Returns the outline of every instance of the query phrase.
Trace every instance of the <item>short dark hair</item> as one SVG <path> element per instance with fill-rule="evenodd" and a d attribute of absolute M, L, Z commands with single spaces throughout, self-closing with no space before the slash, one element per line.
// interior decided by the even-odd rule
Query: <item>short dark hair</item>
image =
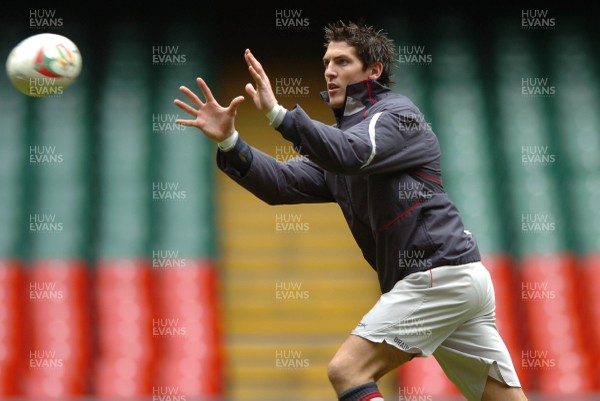
<path fill-rule="evenodd" d="M 390 86 L 393 84 L 392 75 L 393 67 L 396 57 L 396 50 L 393 41 L 388 37 L 386 33 L 362 22 L 348 22 L 338 21 L 333 23 L 329 23 L 325 28 L 325 49 L 332 42 L 345 42 L 356 49 L 357 55 L 363 64 L 364 71 L 369 66 L 376 62 L 382 63 L 383 67 L 382 73 L 378 80 L 383 85 Z"/>

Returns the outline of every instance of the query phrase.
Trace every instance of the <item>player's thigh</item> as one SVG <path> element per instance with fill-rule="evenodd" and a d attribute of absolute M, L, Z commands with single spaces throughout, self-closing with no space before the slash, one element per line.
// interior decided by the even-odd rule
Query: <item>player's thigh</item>
<path fill-rule="evenodd" d="M 521 387 L 510 387 L 505 384 L 498 381 L 490 377 L 489 376 L 484 389 L 482 401 L 528 401 Z"/>
<path fill-rule="evenodd" d="M 337 351 L 330 364 L 330 370 L 336 370 L 336 373 L 347 376 L 372 379 L 376 381 L 387 373 L 412 359 L 415 355 L 402 351 L 396 347 L 384 342 L 372 342 L 354 334 L 349 336 Z"/>
<path fill-rule="evenodd" d="M 491 303 L 485 314 L 472 319 L 466 322 L 454 331 L 434 352 L 434 356 L 448 377 L 469 400 L 481 400 L 486 390 L 489 400 L 503 400 L 504 398 L 495 398 L 499 392 L 515 396 L 523 392 L 519 390 L 509 390 L 510 388 L 519 389 L 520 383 L 511 356 L 496 327 L 493 305 Z M 510 400 L 515 398 L 505 398 Z"/>

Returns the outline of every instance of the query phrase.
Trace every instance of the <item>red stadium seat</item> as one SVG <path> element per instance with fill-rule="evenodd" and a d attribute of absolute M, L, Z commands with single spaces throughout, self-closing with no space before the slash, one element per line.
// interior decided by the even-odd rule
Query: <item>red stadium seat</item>
<path fill-rule="evenodd" d="M 175 388 L 187 397 L 218 396 L 223 393 L 224 386 L 223 379 L 221 331 L 217 295 L 217 271 L 212 263 L 194 260 L 186 260 L 186 267 L 156 270 L 156 285 L 159 304 L 157 310 L 159 318 L 153 327 L 159 354 L 157 365 L 155 382 L 159 383 L 157 391 L 164 391 Z"/>
<path fill-rule="evenodd" d="M 0 397 L 21 395 L 23 390 L 21 381 L 26 367 L 22 355 L 26 355 L 24 334 L 29 332 L 25 330 L 24 312 L 25 278 L 21 265 L 17 262 L 12 260 L 0 260 Z"/>
<path fill-rule="evenodd" d="M 524 347 L 524 339 L 526 334 L 521 323 L 521 314 L 519 308 L 520 292 L 514 290 L 518 285 L 518 278 L 513 269 L 511 257 L 507 254 L 499 254 L 495 255 L 487 255 L 483 257 L 483 262 L 490 273 L 494 286 L 496 302 L 496 324 L 501 335 L 509 351 L 522 386 L 526 392 L 530 387 L 530 371 L 522 368 L 521 359 L 521 352 Z"/>
<path fill-rule="evenodd" d="M 136 358 L 125 355 L 122 357 L 108 357 L 100 358 L 97 362 L 94 384 L 95 386 L 95 395 L 109 399 L 130 398 L 134 399 L 141 396 L 150 394 L 153 385 L 151 373 L 149 367 L 152 361 L 143 357 Z"/>
<path fill-rule="evenodd" d="M 153 299 L 156 295 L 152 287 L 152 277 L 149 263 L 144 260 L 103 260 L 97 264 L 95 290 L 97 314 L 97 329 L 98 355 L 94 378 L 95 393 L 104 397 L 127 397 L 152 394 L 152 367 L 155 355 L 152 333 L 152 320 L 155 315 Z"/>
<path fill-rule="evenodd" d="M 585 336 L 578 306 L 582 291 L 578 281 L 579 275 L 575 258 L 567 253 L 556 255 L 529 255 L 521 261 L 521 282 L 519 287 L 529 333 L 529 346 L 522 351 L 521 358 L 522 367 L 530 370 L 536 376 L 538 391 L 543 394 L 562 395 L 586 394 L 593 389 L 593 372 L 590 364 L 589 347 L 585 342 Z"/>
<path fill-rule="evenodd" d="M 434 357 L 423 358 L 417 357 L 406 363 L 399 368 L 399 386 L 398 390 L 399 399 L 407 400 L 422 397 L 428 397 L 423 399 L 437 398 L 435 396 L 447 396 L 460 394 L 458 389 L 447 377 Z"/>
<path fill-rule="evenodd" d="M 581 259 L 581 277 L 578 282 L 582 284 L 582 294 L 579 298 L 580 302 L 580 307 L 586 327 L 585 333 L 587 336 L 586 347 L 591 347 L 592 357 L 591 365 L 593 366 L 594 388 L 600 391 L 600 343 L 598 340 L 600 337 L 600 253 L 593 253 Z"/>
<path fill-rule="evenodd" d="M 31 336 L 27 345 L 28 361 L 28 369 L 26 381 L 26 394 L 35 397 L 67 397 L 87 394 L 90 390 L 89 376 L 91 361 L 89 278 L 86 264 L 81 261 L 51 260 L 39 260 L 32 263 L 28 272 L 27 293 L 27 303 Z"/>

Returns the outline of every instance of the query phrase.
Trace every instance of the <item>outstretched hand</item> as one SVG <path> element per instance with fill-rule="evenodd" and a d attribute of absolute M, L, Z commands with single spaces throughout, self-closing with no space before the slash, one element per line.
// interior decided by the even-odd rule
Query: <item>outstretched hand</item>
<path fill-rule="evenodd" d="M 268 112 L 278 103 L 273 92 L 269 79 L 262 66 L 250 51 L 249 49 L 246 49 L 244 56 L 247 63 L 250 74 L 254 80 L 255 86 L 250 83 L 247 84 L 245 88 L 246 92 L 251 96 L 256 106 L 261 112 L 266 113 Z"/>
<path fill-rule="evenodd" d="M 195 119 L 177 119 L 176 123 L 186 126 L 196 127 L 203 131 L 206 136 L 218 142 L 225 140 L 235 131 L 234 122 L 238 106 L 244 101 L 244 96 L 235 97 L 226 108 L 221 106 L 215 99 L 210 89 L 202 78 L 197 78 L 197 83 L 205 99 L 204 104 L 195 93 L 185 86 L 181 86 L 179 89 L 197 108 L 197 109 L 178 99 L 173 100 L 176 105 Z"/>

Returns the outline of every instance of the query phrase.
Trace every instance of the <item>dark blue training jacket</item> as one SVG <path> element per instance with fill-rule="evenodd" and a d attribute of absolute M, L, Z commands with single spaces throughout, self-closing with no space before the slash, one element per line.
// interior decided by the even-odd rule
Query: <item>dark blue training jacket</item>
<path fill-rule="evenodd" d="M 456 265 L 480 261 L 480 256 L 475 238 L 464 228 L 459 212 L 443 188 L 440 161 L 441 152 L 437 138 L 421 112 L 408 98 L 394 93 L 377 82 L 368 80 L 348 85 L 344 109 L 335 110 L 337 124 L 333 127 L 311 119 L 299 105 L 288 111 L 277 129 L 298 150 L 302 157 L 282 162 L 250 146 L 240 138 L 233 149 L 227 152 L 219 150 L 217 154 L 217 165 L 236 182 L 270 205 L 281 204 L 335 202 L 339 204 L 354 237 L 368 263 L 376 270 L 382 293 L 388 292 L 400 280 L 412 273 L 446 265 Z"/>

